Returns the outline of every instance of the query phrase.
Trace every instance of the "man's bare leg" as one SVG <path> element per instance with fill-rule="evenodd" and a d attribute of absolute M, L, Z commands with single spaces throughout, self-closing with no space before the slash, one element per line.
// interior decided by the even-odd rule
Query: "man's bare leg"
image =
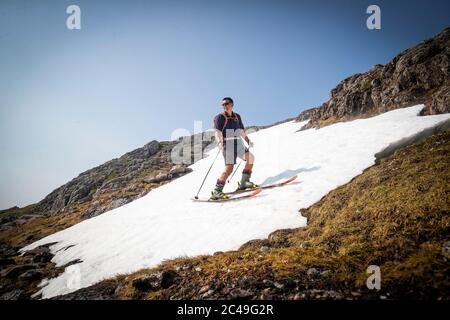
<path fill-rule="evenodd" d="M 247 152 L 246 152 L 244 156 L 244 160 L 246 161 L 246 164 L 244 168 L 245 171 L 251 172 L 252 170 L 255 158 L 253 154 L 249 151 Z"/>
<path fill-rule="evenodd" d="M 233 171 L 234 165 L 232 164 L 228 165 L 225 165 L 225 168 L 219 179 L 220 181 L 225 182 L 229 176 L 230 176 Z"/>

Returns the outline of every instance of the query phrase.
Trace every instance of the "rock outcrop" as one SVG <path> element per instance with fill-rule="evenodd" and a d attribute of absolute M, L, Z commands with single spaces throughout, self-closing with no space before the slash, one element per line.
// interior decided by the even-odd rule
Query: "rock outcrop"
<path fill-rule="evenodd" d="M 297 117 L 297 121 L 310 120 L 303 128 L 319 127 L 342 121 L 363 117 L 368 117 L 395 109 L 422 103 L 426 105 L 422 111 L 421 115 L 437 114 L 450 112 L 450 28 L 447 28 L 433 38 L 425 41 L 416 46 L 405 51 L 396 56 L 392 61 L 385 65 L 378 64 L 366 73 L 352 75 L 338 84 L 331 92 L 331 98 L 321 106 L 304 111 Z"/>
<path fill-rule="evenodd" d="M 188 164 L 174 164 L 171 159 L 172 150 L 176 147 L 182 152 L 184 146 L 191 141 L 191 157 L 192 163 L 196 160 L 203 158 L 204 152 L 213 140 L 213 133 L 205 132 L 202 139 L 194 139 L 195 136 L 168 142 L 153 141 L 116 159 L 107 162 L 99 166 L 84 172 L 66 184 L 56 189 L 36 205 L 34 209 L 34 213 L 43 213 L 53 215 L 73 211 L 81 211 L 84 218 L 92 217 L 125 204 L 148 193 L 152 188 L 189 172 Z"/>

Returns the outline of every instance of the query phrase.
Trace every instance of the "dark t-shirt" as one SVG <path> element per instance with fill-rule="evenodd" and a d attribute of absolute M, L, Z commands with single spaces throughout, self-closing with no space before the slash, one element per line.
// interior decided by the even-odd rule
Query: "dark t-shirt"
<path fill-rule="evenodd" d="M 231 132 L 226 130 L 228 129 L 233 130 L 233 132 L 232 136 L 239 136 L 239 132 L 238 129 L 245 129 L 240 116 L 239 114 L 233 112 L 232 116 L 230 118 L 229 115 L 225 116 L 222 112 L 214 117 L 214 128 L 222 132 L 225 139 L 230 133 Z M 226 117 L 229 118 L 226 122 Z"/>

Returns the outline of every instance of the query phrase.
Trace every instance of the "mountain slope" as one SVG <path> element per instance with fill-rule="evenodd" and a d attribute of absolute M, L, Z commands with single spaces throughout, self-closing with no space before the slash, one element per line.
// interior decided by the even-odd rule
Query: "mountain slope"
<path fill-rule="evenodd" d="M 317 130 L 297 131 L 304 123 L 289 122 L 253 133 L 251 138 L 255 143 L 256 164 L 253 178 L 257 183 L 266 184 L 298 173 L 300 183 L 267 192 L 256 198 L 240 203 L 214 204 L 192 203 L 190 199 L 211 162 L 211 156 L 191 166 L 193 172 L 156 189 L 140 199 L 45 238 L 26 247 L 25 251 L 49 243 L 56 243 L 50 247 L 55 256 L 53 260 L 58 265 L 63 265 L 79 258 L 82 262 L 71 266 L 60 276 L 52 280 L 42 289 L 43 297 L 50 297 L 71 292 L 117 274 L 131 272 L 148 267 L 155 266 L 163 260 L 188 255 L 210 254 L 216 251 L 236 249 L 243 243 L 252 239 L 263 238 L 273 231 L 279 229 L 305 226 L 306 220 L 298 214 L 298 209 L 308 207 L 322 198 L 326 193 L 347 182 L 368 167 L 374 164 L 374 154 L 401 138 L 411 135 L 450 117 L 449 114 L 423 117 L 417 116 L 423 105 L 389 112 L 372 118 L 337 124 Z M 201 196 L 206 197 L 222 167 L 217 163 L 208 178 Z M 80 282 L 69 289 L 66 285 L 72 278 L 75 271 Z M 213 156 L 218 149 L 212 149 L 209 154 Z M 230 185 L 236 185 L 237 175 Z"/>
<path fill-rule="evenodd" d="M 450 237 L 450 205 L 448 198 L 450 191 L 450 172 L 448 162 L 450 155 L 450 131 L 448 130 L 400 150 L 368 169 L 348 183 L 332 191 L 312 206 L 301 211 L 309 219 L 307 228 L 279 230 L 273 233 L 266 239 L 248 242 L 238 250 L 191 258 L 183 258 L 166 261 L 156 268 L 139 271 L 133 274 L 120 276 L 58 298 L 63 299 L 97 298 L 120 299 L 225 299 L 233 298 L 282 299 L 450 299 Z M 379 265 L 381 272 L 381 290 L 368 290 L 365 283 L 368 276 L 366 272 L 368 265 Z M 166 283 L 161 288 L 161 275 L 165 275 Z"/>

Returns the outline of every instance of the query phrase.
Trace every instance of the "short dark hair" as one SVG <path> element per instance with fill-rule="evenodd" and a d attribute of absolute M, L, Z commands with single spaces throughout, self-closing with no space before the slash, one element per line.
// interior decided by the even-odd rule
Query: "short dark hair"
<path fill-rule="evenodd" d="M 234 102 L 232 98 L 228 97 L 225 97 L 221 100 L 224 100 L 232 104 L 234 104 Z"/>

